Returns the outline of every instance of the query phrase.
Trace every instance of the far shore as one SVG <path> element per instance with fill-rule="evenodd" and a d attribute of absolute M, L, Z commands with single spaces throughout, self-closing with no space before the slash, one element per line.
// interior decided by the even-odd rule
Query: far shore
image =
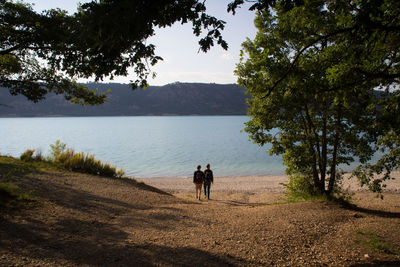
<path fill-rule="evenodd" d="M 286 192 L 284 184 L 288 182 L 288 176 L 284 175 L 266 175 L 264 176 L 235 176 L 215 177 L 212 187 L 212 191 L 217 192 L 224 192 L 257 193 L 265 192 L 282 193 Z M 174 193 L 193 192 L 193 187 L 192 178 L 181 178 L 159 177 L 157 178 L 134 178 L 137 180 L 170 193 Z M 359 181 L 355 178 L 349 179 L 350 174 L 345 174 L 343 181 L 343 189 L 355 192 L 368 191 L 367 187 L 361 187 Z M 384 182 L 387 186 L 384 190 L 387 192 L 400 192 L 400 171 L 396 171 L 391 174 L 395 179 Z"/>

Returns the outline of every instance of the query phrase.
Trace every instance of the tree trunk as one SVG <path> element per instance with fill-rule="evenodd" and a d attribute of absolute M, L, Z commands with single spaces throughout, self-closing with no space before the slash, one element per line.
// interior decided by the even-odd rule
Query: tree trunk
<path fill-rule="evenodd" d="M 315 141 L 315 145 L 311 143 L 310 144 L 310 149 L 312 150 L 313 160 L 315 164 L 313 164 L 313 173 L 314 183 L 322 194 L 325 192 L 325 186 L 321 179 L 323 177 L 319 177 L 318 171 L 316 167 L 316 165 L 318 165 L 321 172 L 322 161 L 321 160 L 321 154 L 319 140 L 318 135 L 316 131 L 310 115 L 309 112 L 307 104 L 305 104 L 305 108 L 306 120 L 310 133 L 310 135 L 314 135 Z M 324 180 L 325 182 L 325 177 Z"/>
<path fill-rule="evenodd" d="M 339 106 L 336 122 L 335 129 L 335 136 L 333 148 L 332 157 L 332 161 L 330 169 L 330 176 L 328 188 L 328 192 L 329 196 L 332 192 L 335 184 L 336 178 L 336 166 L 337 150 L 339 143 L 341 124 L 341 106 Z"/>
<path fill-rule="evenodd" d="M 338 143 L 339 138 L 337 137 L 339 136 L 336 132 L 335 137 L 334 145 L 332 155 L 332 163 L 330 169 L 331 169 L 330 174 L 328 189 L 327 194 L 329 195 L 332 193 L 336 178 L 336 158 Z"/>
<path fill-rule="evenodd" d="M 321 182 L 323 189 L 324 192 L 325 190 L 326 173 L 327 165 L 327 128 L 327 120 L 325 114 L 323 116 L 322 134 L 322 138 L 321 157 L 321 164 L 320 168 L 321 178 Z M 323 107 L 325 108 L 325 104 Z"/>

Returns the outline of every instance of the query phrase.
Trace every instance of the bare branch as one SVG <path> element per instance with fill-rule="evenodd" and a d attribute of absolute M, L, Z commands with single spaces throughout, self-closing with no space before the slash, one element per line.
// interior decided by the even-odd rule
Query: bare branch
<path fill-rule="evenodd" d="M 14 51 L 20 49 L 21 45 L 17 45 L 13 47 L 11 47 L 9 48 L 4 50 L 0 50 L 0 55 L 5 55 L 9 54 Z"/>

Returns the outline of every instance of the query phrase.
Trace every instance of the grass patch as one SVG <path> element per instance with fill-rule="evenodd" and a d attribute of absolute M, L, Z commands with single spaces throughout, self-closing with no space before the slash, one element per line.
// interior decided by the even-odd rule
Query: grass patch
<path fill-rule="evenodd" d="M 0 181 L 7 181 L 5 180 L 11 181 L 15 178 L 22 177 L 30 173 L 43 171 L 50 170 L 58 170 L 59 168 L 50 162 L 44 160 L 24 161 L 17 158 L 6 156 L 0 156 Z"/>
<path fill-rule="evenodd" d="M 35 198 L 31 192 L 24 192 L 16 185 L 14 183 L 17 179 L 25 176 L 30 173 L 34 172 L 38 170 L 36 163 L 32 162 L 25 162 L 21 160 L 15 158 L 4 156 L 0 156 L 0 208 L 2 209 L 17 208 L 21 206 L 25 203 L 35 200 Z"/>
<path fill-rule="evenodd" d="M 18 159 L 6 156 L 0 156 L 0 181 L 5 181 L 9 180 L 14 177 L 19 177 L 24 176 L 29 173 L 31 173 L 37 170 L 35 164 L 31 163 L 24 162 Z"/>
<path fill-rule="evenodd" d="M 0 208 L 7 209 L 20 207 L 23 203 L 29 202 L 35 200 L 35 199 L 31 194 L 31 193 L 22 192 L 19 187 L 11 183 L 12 182 L 2 183 L 0 181 Z"/>
<path fill-rule="evenodd" d="M 331 202 L 333 199 L 324 195 L 316 195 L 314 196 L 311 195 L 307 196 L 295 197 L 291 196 L 286 198 L 287 202 L 290 203 L 309 202 Z"/>
<path fill-rule="evenodd" d="M 281 201 L 282 204 L 287 203 L 291 203 L 312 202 L 328 202 L 335 201 L 336 199 L 332 197 L 328 196 L 324 194 L 314 194 L 316 195 L 306 193 L 304 192 L 300 193 L 294 192 L 289 189 L 287 189 L 285 193 L 281 196 L 280 196 L 278 200 Z M 287 184 L 280 183 L 283 184 L 281 185 L 287 186 Z"/>
<path fill-rule="evenodd" d="M 356 238 L 354 242 L 362 246 L 366 247 L 370 249 L 379 251 L 383 252 L 387 254 L 393 254 L 397 256 L 398 252 L 393 245 L 389 242 L 384 240 L 382 237 L 375 233 L 371 231 L 356 230 Z"/>
<path fill-rule="evenodd" d="M 186 197 L 189 198 L 193 198 L 194 200 L 194 196 L 191 194 L 187 194 Z"/>

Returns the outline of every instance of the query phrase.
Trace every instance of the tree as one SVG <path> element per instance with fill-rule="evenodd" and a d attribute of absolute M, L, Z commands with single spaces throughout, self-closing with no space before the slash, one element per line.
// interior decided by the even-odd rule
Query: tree
<path fill-rule="evenodd" d="M 147 78 L 151 73 L 149 66 L 157 63 L 161 58 L 155 54 L 155 47 L 151 44 L 146 44 L 146 39 L 153 35 L 155 27 L 167 27 L 176 22 L 193 23 L 193 32 L 198 37 L 204 30 L 207 33 L 199 41 L 201 50 L 206 51 L 216 43 L 226 49 L 228 44 L 223 40 L 220 32 L 224 27 L 224 22 L 206 14 L 206 9 L 203 2 L 195 0 L 184 0 L 180 1 L 110 0 L 93 1 L 81 6 L 76 14 L 69 15 L 64 11 L 58 9 L 45 11 L 39 14 L 33 11 L 29 5 L 5 0 L 0 0 L 0 86 L 8 87 L 13 95 L 20 94 L 35 102 L 41 100 L 50 92 L 65 95 L 66 99 L 79 103 L 88 104 L 99 104 L 104 102 L 105 95 L 90 91 L 85 87 L 75 82 L 76 78 L 88 78 L 93 76 L 97 81 L 109 76 L 127 75 L 128 68 L 133 67 L 138 79 L 132 82 L 133 87 L 140 86 L 144 88 L 147 84 Z"/>
<path fill-rule="evenodd" d="M 62 53 L 67 53 L 68 44 L 66 42 L 70 35 L 69 31 L 71 20 L 64 11 L 56 10 L 52 10 L 42 14 L 37 14 L 28 6 L 21 3 L 13 3 L 8 1 L 0 0 L 0 85 L 9 88 L 12 95 L 21 94 L 26 96 L 30 100 L 36 102 L 44 98 L 47 93 L 52 92 L 59 94 L 64 94 L 66 99 L 79 102 L 94 104 L 102 103 L 104 100 L 104 95 L 96 95 L 95 92 L 88 91 L 84 86 L 77 84 L 74 80 L 58 72 L 62 68 L 57 61 L 61 61 Z"/>
<path fill-rule="evenodd" d="M 311 47 L 319 44 L 332 42 L 332 40 L 339 41 L 348 45 L 346 52 L 348 57 L 346 61 L 334 63 L 329 69 L 328 77 L 331 81 L 344 79 L 353 80 L 354 84 L 371 80 L 378 81 L 383 87 L 398 83 L 400 75 L 400 5 L 398 1 L 387 0 L 377 1 L 361 0 L 353 1 L 349 0 L 331 1 L 325 0 L 323 4 L 327 13 L 334 14 L 336 21 L 330 27 L 319 33 L 313 32 L 304 37 L 303 45 L 292 58 L 282 75 L 268 90 L 273 90 L 291 71 L 300 56 Z M 281 15 L 294 9 L 300 8 L 310 2 L 302 0 L 264 0 L 252 1 L 236 0 L 229 4 L 228 10 L 234 13 L 236 9 L 245 2 L 254 2 L 250 10 L 266 11 L 279 10 Z"/>
<path fill-rule="evenodd" d="M 9 87 L 12 94 L 22 94 L 32 101 L 40 101 L 50 92 L 62 94 L 72 102 L 98 104 L 105 100 L 105 95 L 99 95 L 76 83 L 76 78 L 93 76 L 97 81 L 109 76 L 127 75 L 128 68 L 133 67 L 138 77 L 132 84 L 133 88 L 147 86 L 147 76 L 153 74 L 149 67 L 162 59 L 155 54 L 155 45 L 145 43 L 147 39 L 154 34 L 154 28 L 171 26 L 174 22 L 192 23 L 194 35 L 198 36 L 203 32 L 207 33 L 199 42 L 201 50 L 206 51 L 216 43 L 227 49 L 221 33 L 224 27 L 224 22 L 208 15 L 203 1 L 193 0 L 172 1 L 118 0 L 105 0 L 95 1 L 82 5 L 77 13 L 70 15 L 61 10 L 50 10 L 39 14 L 33 11 L 28 5 L 5 0 L 0 0 L 0 86 Z M 338 14 L 337 25 L 318 35 L 310 35 L 303 48 L 298 51 L 299 56 L 309 47 L 324 41 L 329 42 L 331 38 L 344 38 L 360 45 L 357 50 L 347 52 L 352 55 L 350 64 L 344 63 L 331 67 L 330 80 L 336 80 L 341 77 L 354 76 L 354 83 L 368 79 L 382 79 L 384 85 L 399 79 L 399 2 L 390 0 L 380 1 L 359 0 L 355 1 L 344 0 L 340 1 L 325 1 L 329 8 Z M 278 6 L 282 13 L 304 5 L 304 0 L 233 0 L 228 6 L 227 10 L 232 13 L 245 2 L 252 3 L 250 10 L 267 10 Z M 277 84 L 290 72 L 298 57 L 294 57 L 281 78 L 276 81 Z M 378 65 L 366 65 L 360 59 L 369 61 L 368 55 L 373 55 L 372 60 Z M 277 85 L 273 84 L 271 90 Z M 364 49 L 359 48 L 364 45 Z"/>
<path fill-rule="evenodd" d="M 376 163 L 365 163 L 357 167 L 353 172 L 353 176 L 356 176 L 360 181 L 362 185 L 366 185 L 371 191 L 376 192 L 382 198 L 383 187 L 387 186 L 383 183 L 387 180 L 394 179 L 391 175 L 393 170 L 399 169 L 400 165 L 400 118 L 398 115 L 400 111 L 400 91 L 391 92 L 391 96 L 381 100 L 379 105 L 381 115 L 374 125 L 379 129 L 380 134 L 376 139 L 376 150 L 380 151 L 382 155 Z M 376 177 L 376 173 L 382 176 L 380 177 Z"/>
<path fill-rule="evenodd" d="M 291 189 L 305 191 L 310 194 L 323 194 L 332 195 L 341 176 L 337 166 L 354 161 L 357 156 L 362 164 L 367 163 L 378 149 L 386 145 L 382 140 L 388 132 L 388 121 L 394 116 L 385 103 L 391 99 L 396 99 L 394 94 L 389 98 L 377 100 L 373 89 L 381 85 L 389 85 L 398 80 L 398 66 L 391 62 L 398 60 L 398 46 L 387 46 L 390 41 L 382 37 L 392 34 L 397 37 L 398 32 L 390 30 L 391 26 L 385 24 L 388 29 L 381 29 L 361 27 L 357 19 L 360 15 L 356 11 L 362 8 L 349 1 L 304 1 L 299 5 L 286 6 L 285 1 L 277 1 L 274 6 L 259 13 L 255 23 L 259 31 L 254 41 L 248 40 L 244 43 L 241 60 L 236 71 L 240 85 L 245 86 L 253 97 L 249 102 L 249 115 L 252 119 L 248 122 L 245 129 L 253 141 L 261 145 L 272 143 L 270 154 L 282 154 L 287 168 L 286 172 L 291 176 Z M 392 10 L 385 10 L 392 4 L 388 0 L 386 5 L 381 6 L 381 12 L 392 15 Z M 388 16 L 395 22 L 398 17 Z M 367 33 L 375 32 L 371 38 Z"/>

